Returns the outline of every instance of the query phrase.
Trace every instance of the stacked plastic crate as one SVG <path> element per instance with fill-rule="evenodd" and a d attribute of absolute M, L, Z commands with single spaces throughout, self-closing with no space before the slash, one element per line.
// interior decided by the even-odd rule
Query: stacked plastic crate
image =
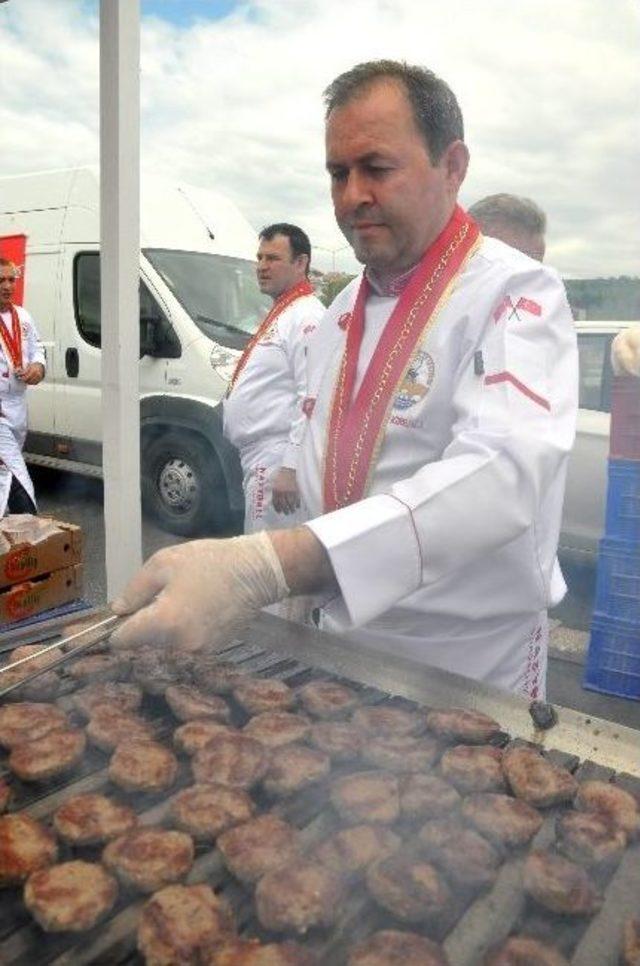
<path fill-rule="evenodd" d="M 588 689 L 640 700 L 640 380 L 633 377 L 615 378 L 612 395 L 610 445 L 605 532 L 599 548 L 595 605 L 592 620 L 590 642 L 584 684 Z"/>

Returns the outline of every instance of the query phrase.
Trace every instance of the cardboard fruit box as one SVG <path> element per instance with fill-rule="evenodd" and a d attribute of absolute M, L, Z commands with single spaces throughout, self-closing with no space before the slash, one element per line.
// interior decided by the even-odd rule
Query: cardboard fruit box
<path fill-rule="evenodd" d="M 76 564 L 13 585 L 0 591 L 0 628 L 13 622 L 22 620 L 40 612 L 75 599 L 81 596 L 83 587 L 83 569 L 81 564 Z"/>
<path fill-rule="evenodd" d="M 0 555 L 0 589 L 66 568 L 72 567 L 82 562 L 82 529 L 78 526 L 49 518 L 37 517 L 40 524 L 51 524 L 52 533 L 35 543 L 10 541 L 13 545 Z M 50 606 L 73 599 L 71 596 L 53 602 Z"/>

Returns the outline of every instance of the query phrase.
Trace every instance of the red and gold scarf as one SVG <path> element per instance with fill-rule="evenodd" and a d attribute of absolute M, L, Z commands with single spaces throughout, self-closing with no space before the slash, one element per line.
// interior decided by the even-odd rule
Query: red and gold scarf
<path fill-rule="evenodd" d="M 257 344 L 269 331 L 283 311 L 299 298 L 314 294 L 314 288 L 308 280 L 304 280 L 280 295 L 254 334 L 248 342 L 242 354 L 239 359 L 230 382 L 227 395 L 232 391 L 249 359 L 250 355 Z"/>
<path fill-rule="evenodd" d="M 11 303 L 7 311 L 11 312 L 12 326 L 12 332 L 10 332 L 0 314 L 0 342 L 12 370 L 13 371 L 22 369 L 23 365 L 22 336 L 22 329 L 19 317 L 16 308 Z"/>
<path fill-rule="evenodd" d="M 369 282 L 363 277 L 353 310 L 348 320 L 346 344 L 337 378 L 330 412 L 323 478 L 323 496 L 325 513 L 361 500 L 366 493 L 386 428 L 393 400 L 410 364 L 415 348 L 423 339 L 451 294 L 460 274 L 477 245 L 480 234 L 477 224 L 458 206 L 448 224 L 426 252 L 402 294 L 384 329 L 355 398 L 354 388 L 364 328 L 365 306 L 369 291 Z"/>

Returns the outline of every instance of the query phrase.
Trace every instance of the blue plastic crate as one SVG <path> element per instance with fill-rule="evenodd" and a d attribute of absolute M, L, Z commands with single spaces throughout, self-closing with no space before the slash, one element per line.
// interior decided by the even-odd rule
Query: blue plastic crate
<path fill-rule="evenodd" d="M 640 551 L 640 460 L 610 459 L 608 466 L 608 480 L 605 529 L 606 538 L 633 542 L 637 544 Z"/>
<path fill-rule="evenodd" d="M 640 700 L 640 625 L 613 619 L 606 615 L 594 611 L 591 627 L 591 634 L 584 679 L 584 687 L 594 691 L 632 699 Z"/>
<path fill-rule="evenodd" d="M 597 568 L 597 577 L 594 610 L 617 620 L 637 622 L 640 627 L 640 551 L 640 546 L 606 538 L 600 541 Z"/>

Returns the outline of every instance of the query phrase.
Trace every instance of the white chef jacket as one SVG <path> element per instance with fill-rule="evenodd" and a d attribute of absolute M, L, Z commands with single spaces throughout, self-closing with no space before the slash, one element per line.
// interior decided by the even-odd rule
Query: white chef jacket
<path fill-rule="evenodd" d="M 328 552 L 342 594 L 321 607 L 319 624 L 372 646 L 533 696 L 543 695 L 546 664 L 546 607 L 560 601 L 566 589 L 556 557 L 567 462 L 575 431 L 578 369 L 576 339 L 564 288 L 557 273 L 495 239 L 485 238 L 458 278 L 455 289 L 414 354 L 407 376 L 392 401 L 389 418 L 365 500 L 321 516 L 323 459 L 333 390 L 344 348 L 346 334 L 337 322 L 353 307 L 360 282 L 357 277 L 333 302 L 310 344 L 308 358 L 309 397 L 304 409 L 311 413 L 300 454 L 298 477 L 309 525 Z M 369 294 L 355 390 L 361 382 L 380 335 L 398 299 Z"/>
<path fill-rule="evenodd" d="M 293 526 L 301 520 L 297 514 L 277 514 L 272 506 L 271 477 L 281 467 L 296 469 L 300 444 L 306 421 L 301 407 L 306 394 L 306 348 L 308 340 L 326 309 L 315 295 L 307 295 L 297 299 L 280 313 L 264 336 L 254 347 L 234 387 L 224 403 L 224 433 L 239 452 L 243 471 L 246 510 L 245 532 Z"/>
<path fill-rule="evenodd" d="M 8 359 L 0 341 L 0 410 L 12 427 L 20 448 L 24 446 L 27 430 L 27 412 L 26 391 L 29 387 L 14 376 Z M 33 363 L 39 363 L 46 367 L 45 353 L 34 322 L 30 314 L 22 306 L 15 306 L 22 330 L 23 367 Z M 4 312 L 0 315 L 10 332 L 12 327 L 12 316 L 10 312 Z"/>

